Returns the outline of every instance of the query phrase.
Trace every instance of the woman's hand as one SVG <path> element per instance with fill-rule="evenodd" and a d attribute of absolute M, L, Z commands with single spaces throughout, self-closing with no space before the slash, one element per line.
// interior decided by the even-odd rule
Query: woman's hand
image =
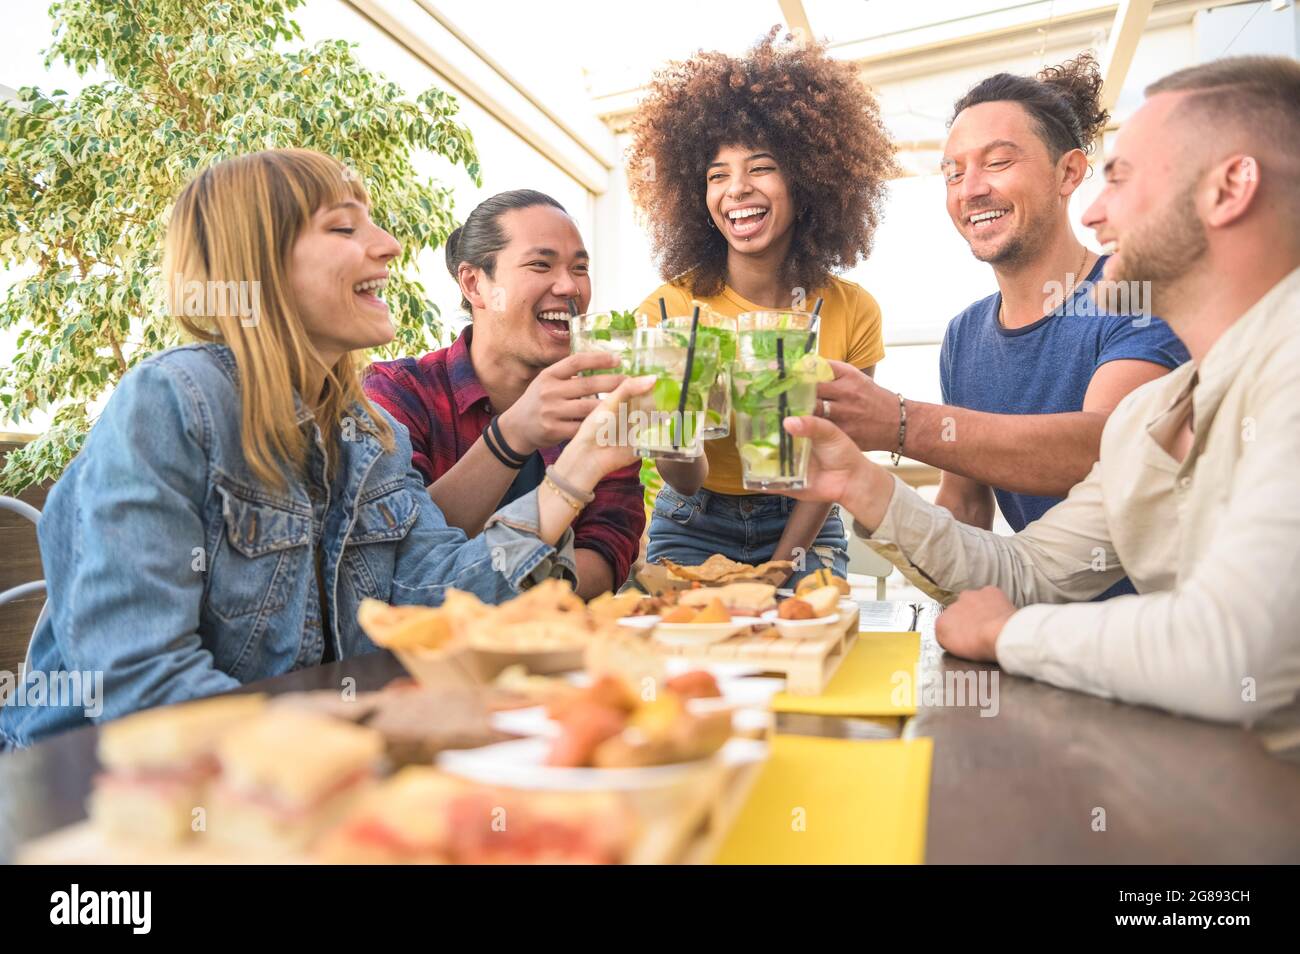
<path fill-rule="evenodd" d="M 648 375 L 623 380 L 582 422 L 554 465 L 557 471 L 584 491 L 590 491 L 608 473 L 630 465 L 638 460 L 635 446 L 630 442 L 629 414 L 618 410 L 634 397 L 647 393 L 653 388 L 657 376 Z"/>
<path fill-rule="evenodd" d="M 822 418 L 806 416 L 785 418 L 784 429 L 794 437 L 808 438 L 811 443 L 807 485 L 802 491 L 780 491 L 795 499 L 841 504 L 867 529 L 874 530 L 883 518 L 893 493 L 893 479 L 886 471 L 866 459 L 851 438 L 830 421 Z"/>

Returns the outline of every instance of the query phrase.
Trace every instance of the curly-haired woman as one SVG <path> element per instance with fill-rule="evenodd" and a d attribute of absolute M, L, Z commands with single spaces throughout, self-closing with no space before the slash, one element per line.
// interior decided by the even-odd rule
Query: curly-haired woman
<path fill-rule="evenodd" d="M 834 276 L 869 255 L 893 161 L 893 148 L 874 99 L 850 64 L 829 58 L 822 47 L 778 40 L 776 28 L 741 59 L 707 51 L 658 73 L 631 126 L 634 138 L 628 164 L 633 200 L 648 217 L 652 244 L 664 284 L 649 295 L 640 310 L 656 316 L 663 296 L 670 314 L 686 314 L 694 298 L 727 317 L 765 309 L 808 308 L 821 297 L 819 349 L 823 357 L 847 362 L 870 375 L 883 355 L 880 307 L 863 288 Z M 847 567 L 846 536 L 840 517 L 827 505 L 744 491 L 734 436 L 706 442 L 706 456 L 695 462 L 658 462 L 667 486 L 658 496 L 651 523 L 648 557 L 693 565 L 718 552 L 745 563 L 791 558 L 799 576 L 825 565 L 842 577 Z"/>

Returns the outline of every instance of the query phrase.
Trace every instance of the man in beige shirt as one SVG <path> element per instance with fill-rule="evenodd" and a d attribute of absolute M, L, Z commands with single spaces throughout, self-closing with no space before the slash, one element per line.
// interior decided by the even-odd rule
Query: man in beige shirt
<path fill-rule="evenodd" d="M 1120 131 L 1106 167 L 1106 188 L 1084 217 L 1102 242 L 1116 247 L 1104 273 L 1108 281 L 1139 282 L 1192 355 L 1191 363 L 1130 393 L 1115 409 L 1103 432 L 1100 460 L 1064 501 L 1012 538 L 965 526 L 871 462 L 829 420 L 789 419 L 788 431 L 814 439 L 809 489 L 801 496 L 839 502 L 857 518 L 854 530 L 947 604 L 935 631 L 946 650 L 1061 686 L 1214 720 L 1261 725 L 1276 749 L 1300 745 L 1300 274 L 1300 61 L 1242 56 L 1180 71 L 1147 88 L 1148 99 Z M 1139 593 L 1099 603 L 1086 602 L 1126 574 Z"/>

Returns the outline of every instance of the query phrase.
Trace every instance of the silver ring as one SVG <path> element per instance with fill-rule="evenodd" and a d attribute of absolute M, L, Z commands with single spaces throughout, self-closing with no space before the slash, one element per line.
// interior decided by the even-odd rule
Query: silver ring
<path fill-rule="evenodd" d="M 830 410 L 829 403 L 828 399 L 822 398 L 822 416 L 829 419 L 830 415 Z"/>

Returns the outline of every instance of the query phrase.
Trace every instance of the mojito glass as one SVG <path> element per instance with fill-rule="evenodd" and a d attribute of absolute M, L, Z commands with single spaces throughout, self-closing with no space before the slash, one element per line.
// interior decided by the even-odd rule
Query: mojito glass
<path fill-rule="evenodd" d="M 725 437 L 730 434 L 731 400 L 730 371 L 735 359 L 736 345 L 736 320 L 709 310 L 701 313 L 697 333 L 700 337 L 714 337 L 718 339 L 718 372 L 707 399 L 704 421 L 700 429 L 701 439 L 708 440 Z M 689 333 L 692 317 L 672 317 L 662 326 Z"/>
<path fill-rule="evenodd" d="M 693 460 L 703 455 L 702 430 L 709 392 L 718 372 L 718 338 L 697 334 L 693 358 L 690 362 L 689 382 L 686 378 L 690 332 L 666 328 L 648 328 L 636 330 L 631 373 L 636 376 L 656 375 L 656 383 L 650 392 L 633 399 L 629 419 L 633 440 L 639 456 L 670 460 Z"/>
<path fill-rule="evenodd" d="M 830 365 L 817 355 L 817 328 L 810 313 L 773 311 L 742 314 L 738 320 L 737 353 L 732 372 L 733 407 L 736 423 L 736 440 L 742 467 L 742 486 L 749 490 L 796 490 L 806 487 L 810 445 L 807 438 L 789 436 L 782 427 L 784 417 L 812 415 L 815 407 L 817 382 L 831 379 Z"/>
<path fill-rule="evenodd" d="M 593 369 L 580 372 L 581 377 L 602 374 L 631 374 L 631 358 L 635 332 L 638 326 L 645 327 L 646 321 L 633 312 L 609 312 L 597 312 L 574 316 L 570 320 L 570 346 L 571 354 L 598 352 L 613 354 L 619 361 L 618 367 L 607 369 Z"/>

